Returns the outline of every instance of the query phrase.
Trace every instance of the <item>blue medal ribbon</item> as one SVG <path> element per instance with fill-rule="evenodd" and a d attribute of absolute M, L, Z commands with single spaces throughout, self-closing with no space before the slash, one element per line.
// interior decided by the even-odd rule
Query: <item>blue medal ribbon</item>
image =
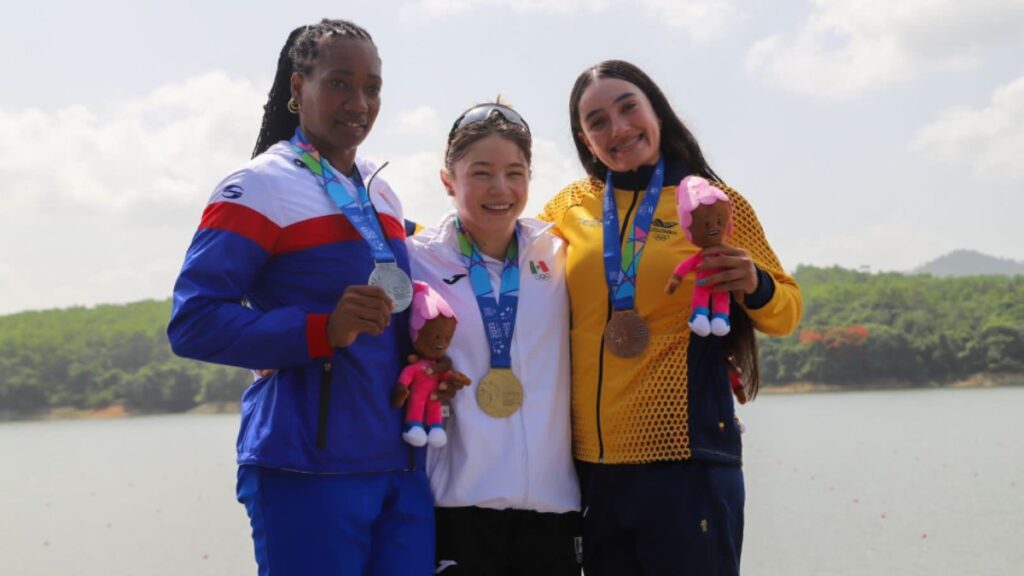
<path fill-rule="evenodd" d="M 516 319 L 520 278 L 518 247 L 519 230 L 517 225 L 514 237 L 508 248 L 503 268 L 499 297 L 495 298 L 494 291 L 482 256 L 475 244 L 470 240 L 458 218 L 455 218 L 455 226 L 461 251 L 464 257 L 468 275 L 477 300 L 491 352 L 490 361 L 491 368 L 511 368 L 511 345 Z"/>
<path fill-rule="evenodd" d="M 356 196 L 353 195 L 312 144 L 308 142 L 300 127 L 290 140 L 290 144 L 306 167 L 313 173 L 320 185 L 370 247 L 373 259 L 377 264 L 394 263 L 396 259 L 383 231 L 358 168 L 354 167 L 351 185 L 356 188 Z"/>
<path fill-rule="evenodd" d="M 612 181 L 612 172 L 608 171 L 605 194 L 603 202 L 603 234 L 605 275 L 614 310 L 618 311 L 634 309 L 638 268 L 653 218 L 662 190 L 664 178 L 664 159 L 660 158 L 650 179 L 645 196 L 636 214 L 629 238 L 623 250 L 619 242 L 619 222 Z"/>

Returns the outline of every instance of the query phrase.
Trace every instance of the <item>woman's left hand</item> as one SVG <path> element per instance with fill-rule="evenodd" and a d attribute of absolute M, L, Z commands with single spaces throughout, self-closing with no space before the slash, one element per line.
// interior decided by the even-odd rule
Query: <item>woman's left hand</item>
<path fill-rule="evenodd" d="M 437 391 L 431 395 L 431 399 L 436 399 L 445 402 L 450 401 L 459 390 L 469 385 L 471 381 L 467 376 L 458 371 L 450 370 L 442 375 L 442 378 L 438 385 Z"/>
<path fill-rule="evenodd" d="M 437 391 L 431 394 L 430 400 L 440 400 L 443 402 L 447 402 L 451 400 L 459 389 L 466 387 L 471 383 L 470 379 L 460 372 L 452 370 L 452 364 L 451 360 L 448 356 L 444 356 L 437 360 L 433 366 L 426 369 L 425 372 L 427 375 L 440 374 L 442 375 L 438 385 Z M 408 364 L 414 364 L 420 360 L 420 356 L 414 353 L 407 356 L 407 360 Z"/>
<path fill-rule="evenodd" d="M 704 260 L 698 267 L 699 270 L 714 269 L 719 269 L 718 272 L 699 281 L 702 285 L 711 287 L 713 292 L 732 292 L 737 301 L 741 301 L 743 295 L 755 292 L 758 287 L 759 278 L 756 266 L 747 252 L 741 249 L 724 245 L 703 249 Z"/>

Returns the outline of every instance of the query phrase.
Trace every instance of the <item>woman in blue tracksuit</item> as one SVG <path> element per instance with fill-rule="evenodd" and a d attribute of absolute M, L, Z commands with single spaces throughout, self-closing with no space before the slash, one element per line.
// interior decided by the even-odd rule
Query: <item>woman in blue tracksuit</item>
<path fill-rule="evenodd" d="M 402 411 L 389 406 L 389 396 L 410 346 L 407 312 L 402 312 L 409 266 L 401 204 L 386 182 L 374 176 L 375 166 L 355 154 L 372 127 L 380 107 L 381 62 L 371 36 L 356 24 L 340 20 L 325 20 L 293 31 L 282 50 L 253 159 L 216 185 L 175 286 L 169 337 L 174 351 L 181 356 L 253 369 L 272 367 L 278 370 L 255 381 L 243 395 L 241 427 L 237 441 L 238 497 L 249 513 L 260 575 L 323 574 L 419 575 L 433 573 L 434 536 L 431 492 L 424 471 L 424 452 L 401 441 Z"/>

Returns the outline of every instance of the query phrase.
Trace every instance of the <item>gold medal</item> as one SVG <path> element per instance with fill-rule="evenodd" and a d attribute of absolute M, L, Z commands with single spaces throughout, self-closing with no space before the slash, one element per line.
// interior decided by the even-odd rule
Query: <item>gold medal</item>
<path fill-rule="evenodd" d="M 476 399 L 483 412 L 495 418 L 503 418 L 509 416 L 517 411 L 523 403 L 524 393 L 522 385 L 510 369 L 498 368 L 492 368 L 478 384 L 476 392 Z"/>
<path fill-rule="evenodd" d="M 643 319 L 633 310 L 623 310 L 614 312 L 606 327 L 604 338 L 606 347 L 613 355 L 623 358 L 630 358 L 640 355 L 646 349 L 649 338 L 649 330 Z"/>

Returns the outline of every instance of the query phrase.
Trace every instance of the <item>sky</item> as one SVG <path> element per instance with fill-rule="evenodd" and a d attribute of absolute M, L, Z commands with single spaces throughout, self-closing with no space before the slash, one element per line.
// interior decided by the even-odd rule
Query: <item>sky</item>
<path fill-rule="evenodd" d="M 534 132 L 534 169 L 527 215 L 535 214 L 557 191 L 582 174 L 569 131 L 568 96 L 575 78 L 588 66 L 610 58 L 630 60 L 652 75 L 697 138 L 715 171 L 754 205 L 772 245 L 788 270 L 802 264 L 877 270 L 908 270 L 958 248 L 972 249 L 1003 258 L 1024 259 L 1024 0 L 811 0 L 423 0 L 360 2 L 161 2 L 55 0 L 5 6 L 0 35 L 6 73 L 0 77 L 0 313 L 167 297 L 208 197 L 218 180 L 250 157 L 280 48 L 291 28 L 326 17 L 351 19 L 371 31 L 383 62 L 382 112 L 359 154 L 388 166 L 381 174 L 400 194 L 408 217 L 430 225 L 452 207 L 437 178 L 447 130 L 465 108 L 501 95 L 522 113 Z"/>

